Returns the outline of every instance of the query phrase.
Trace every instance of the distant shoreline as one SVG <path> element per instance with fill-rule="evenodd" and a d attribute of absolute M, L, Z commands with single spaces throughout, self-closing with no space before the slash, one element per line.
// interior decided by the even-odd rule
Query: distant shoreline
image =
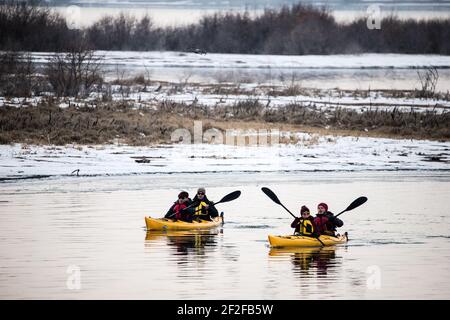
<path fill-rule="evenodd" d="M 379 7 L 363 10 L 346 22 L 335 18 L 332 7 L 321 7 L 300 3 L 274 8 L 264 9 L 261 14 L 252 14 L 248 6 L 244 11 L 227 9 L 222 11 L 204 12 L 195 16 L 194 21 L 187 21 L 181 14 L 167 13 L 160 21 L 170 21 L 170 16 L 175 16 L 182 24 L 162 25 L 147 11 L 143 15 L 129 14 L 125 12 L 113 13 L 93 7 L 92 17 L 73 6 L 68 6 L 66 10 L 55 10 L 62 7 L 22 7 L 16 4 L 0 5 L 0 14 L 3 31 L 0 35 L 0 50 L 47 51 L 65 51 L 72 47 L 83 45 L 95 50 L 180 51 L 192 51 L 220 53 L 299 55 L 319 54 L 386 53 L 450 54 L 450 39 L 446 30 L 450 29 L 450 16 L 410 19 L 401 19 L 395 11 L 388 10 L 386 15 Z M 85 24 L 90 18 L 92 24 Z"/>

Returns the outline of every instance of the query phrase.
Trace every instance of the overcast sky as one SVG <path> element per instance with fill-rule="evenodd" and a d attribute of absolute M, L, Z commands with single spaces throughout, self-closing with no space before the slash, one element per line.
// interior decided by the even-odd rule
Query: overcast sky
<path fill-rule="evenodd" d="M 163 7 L 241 7 L 246 5 L 250 7 L 275 7 L 285 3 L 290 4 L 298 2 L 300 0 L 44 0 L 50 4 L 66 4 L 68 3 L 82 5 L 98 4 L 127 6 L 140 5 Z M 390 6 L 407 9 L 413 7 L 414 9 L 423 8 L 433 8 L 437 10 L 443 7 L 450 8 L 450 0 L 363 0 L 303 0 L 302 3 L 312 3 L 316 5 L 327 5 L 330 7 L 338 7 L 351 9 L 353 7 L 367 6 L 374 3 L 386 6 Z"/>

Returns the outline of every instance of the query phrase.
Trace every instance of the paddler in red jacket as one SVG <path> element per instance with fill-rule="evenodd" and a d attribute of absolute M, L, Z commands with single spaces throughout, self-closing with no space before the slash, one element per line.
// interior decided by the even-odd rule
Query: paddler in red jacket
<path fill-rule="evenodd" d="M 335 236 L 337 226 L 338 227 L 343 227 L 343 221 L 336 217 L 334 215 L 332 212 L 328 211 L 328 204 L 321 202 L 318 206 L 318 212 L 315 221 L 321 233 L 327 235 Z"/>
<path fill-rule="evenodd" d="M 165 218 L 170 218 L 178 220 L 186 221 L 190 222 L 192 219 L 192 210 L 186 209 L 188 210 L 184 210 L 192 203 L 192 201 L 189 197 L 188 193 L 184 191 L 181 191 L 178 196 L 178 200 L 172 205 L 168 211 L 165 216 Z"/>
<path fill-rule="evenodd" d="M 325 213 L 327 212 L 328 208 L 327 204 L 323 203 L 319 203 L 318 207 L 318 211 L 316 217 L 314 221 L 321 235 L 322 234 L 328 234 L 329 232 L 328 227 L 327 229 L 328 219 Z"/>

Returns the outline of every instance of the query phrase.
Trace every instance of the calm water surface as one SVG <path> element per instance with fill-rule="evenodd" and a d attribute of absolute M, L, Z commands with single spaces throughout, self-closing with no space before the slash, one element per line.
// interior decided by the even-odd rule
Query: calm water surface
<path fill-rule="evenodd" d="M 89 299 L 129 298 L 144 299 L 235 299 L 294 299 L 317 298 L 386 299 L 450 299 L 450 293 L 450 178 L 450 174 L 386 173 L 226 174 L 156 175 L 35 180 L 0 184 L 0 298 Z M 267 234 L 287 234 L 293 232 L 290 228 L 291 217 L 266 197 L 259 189 L 267 185 L 278 194 L 283 203 L 295 213 L 303 203 L 313 209 L 319 201 L 327 201 L 332 211 L 341 211 L 358 196 L 365 195 L 370 199 L 365 205 L 343 215 L 345 224 L 341 231 L 348 231 L 351 240 L 346 246 L 335 248 L 292 250 L 269 249 Z M 236 201 L 218 205 L 218 209 L 225 212 L 225 226 L 207 233 L 183 232 L 145 232 L 144 215 L 161 216 L 182 188 L 192 193 L 199 184 L 205 185 L 210 199 L 218 201 L 225 194 L 239 188 L 243 195 Z M 66 272 L 71 265 L 80 268 L 81 289 L 68 290 L 67 282 L 71 274 Z M 373 280 L 371 270 L 379 270 L 379 287 L 366 285 Z"/>

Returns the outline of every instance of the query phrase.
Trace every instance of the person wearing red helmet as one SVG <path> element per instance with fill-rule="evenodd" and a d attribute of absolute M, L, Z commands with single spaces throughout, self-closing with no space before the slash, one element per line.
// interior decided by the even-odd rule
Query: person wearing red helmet
<path fill-rule="evenodd" d="M 328 211 L 328 205 L 322 202 L 318 204 L 318 212 L 315 219 L 315 222 L 321 234 L 330 235 L 335 236 L 337 226 L 338 227 L 342 227 L 344 223 L 341 219 L 336 218 L 332 212 Z"/>

